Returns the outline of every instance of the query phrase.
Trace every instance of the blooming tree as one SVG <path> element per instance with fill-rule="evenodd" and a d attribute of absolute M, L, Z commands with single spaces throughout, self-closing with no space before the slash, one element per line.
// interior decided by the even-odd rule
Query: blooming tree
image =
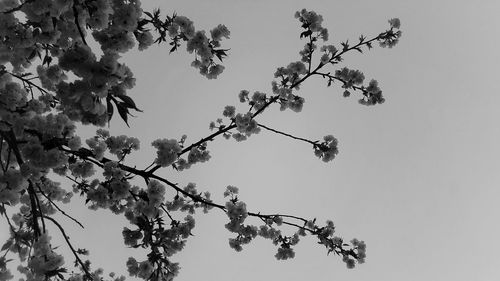
<path fill-rule="evenodd" d="M 338 152 L 336 138 L 330 135 L 315 141 L 292 135 L 258 123 L 258 117 L 275 103 L 283 110 L 301 111 L 305 99 L 297 93 L 300 86 L 313 76 L 323 77 L 328 86 L 339 83 L 345 97 L 357 91 L 360 104 L 369 106 L 383 103 L 384 99 L 376 79 L 365 84 L 363 72 L 345 67 L 336 69 L 347 52 L 371 49 L 377 43 L 383 47 L 394 47 L 401 35 L 399 19 L 389 19 L 389 29 L 370 38 L 361 35 L 356 43 L 346 41 L 338 46 L 327 44 L 328 30 L 322 26 L 322 17 L 314 12 L 303 9 L 295 14 L 301 29 L 297 36 L 306 41 L 299 60 L 276 70 L 270 93 L 242 90 L 238 96 L 239 101 L 249 106 L 245 112 L 236 112 L 235 106 L 226 105 L 220 118 L 210 124 L 207 136 L 193 143 L 186 143 L 186 137 L 157 139 L 151 143 L 158 153 L 150 166 L 139 168 L 127 162 L 127 156 L 139 149 L 139 139 L 123 135 L 113 136 L 103 128 L 117 114 L 128 125 L 129 112 L 140 111 L 134 102 L 132 89 L 135 82 L 132 71 L 120 59 L 120 55 L 137 46 L 140 51 L 155 43 L 166 44 L 172 53 L 183 46 L 194 56 L 192 66 L 208 79 L 217 78 L 224 70 L 222 63 L 228 52 L 220 43 L 231 35 L 225 25 L 219 25 L 208 32 L 196 29 L 192 21 L 184 16 L 173 14 L 165 17 L 159 10 L 150 12 L 142 11 L 139 0 L 3 0 L 0 5 L 0 214 L 5 220 L 10 236 L 3 244 L 0 254 L 0 281 L 14 277 L 6 265 L 10 262 L 18 263 L 18 270 L 25 280 L 103 280 L 103 270 L 92 266 L 84 257 L 88 252 L 71 242 L 63 226 L 53 215 L 59 213 L 80 224 L 60 207 L 76 195 L 83 197 L 90 210 L 107 209 L 118 215 L 123 215 L 131 224 L 122 231 L 125 246 L 147 249 L 147 257 L 128 259 L 126 266 L 129 275 L 147 280 L 170 280 L 179 273 L 179 266 L 172 256 L 183 249 L 195 226 L 194 213 L 199 210 L 206 212 L 216 208 L 227 216 L 226 229 L 235 235 L 228 242 L 237 252 L 258 236 L 268 239 L 277 247 L 276 258 L 282 260 L 295 257 L 294 246 L 305 236 L 313 237 L 331 253 L 339 255 L 350 269 L 366 260 L 366 244 L 354 238 L 348 242 L 336 235 L 333 222 L 320 223 L 313 219 L 287 214 L 267 214 L 249 210 L 238 194 L 238 188 L 228 185 L 224 194 L 226 202 L 213 202 L 209 191 L 199 191 L 194 183 L 180 185 L 156 174 L 159 169 L 170 167 L 180 172 L 211 158 L 207 142 L 221 137 L 242 141 L 264 129 L 311 145 L 315 155 L 325 162 L 331 162 Z M 60 232 L 76 260 L 72 268 L 51 244 L 51 237 L 47 230 L 48 223 Z M 77 124 L 88 124 L 99 127 L 94 137 L 83 140 L 74 132 Z M 58 181 L 60 175 L 74 182 L 72 190 L 64 189 Z M 101 47 L 102 55 L 98 56 L 89 45 Z M 296 232 L 289 233 L 281 226 L 292 227 Z M 111 280 L 125 280 L 111 273 Z"/>

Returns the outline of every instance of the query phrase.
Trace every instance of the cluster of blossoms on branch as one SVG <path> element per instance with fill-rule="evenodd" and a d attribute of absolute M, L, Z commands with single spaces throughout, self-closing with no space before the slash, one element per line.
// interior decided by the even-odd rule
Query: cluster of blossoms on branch
<path fill-rule="evenodd" d="M 312 76 L 322 77 L 330 85 L 336 81 L 341 82 L 345 97 L 352 91 L 361 92 L 360 104 L 375 105 L 383 102 L 382 92 L 374 79 L 364 87 L 364 76 L 360 71 L 342 68 L 333 72 L 322 72 L 323 67 L 339 65 L 344 54 L 353 50 L 361 52 L 363 47 L 372 48 L 372 42 L 379 42 L 382 47 L 394 47 L 401 35 L 399 19 L 390 19 L 390 29 L 370 39 L 361 36 L 357 44 L 350 46 L 346 40 L 340 48 L 324 44 L 328 39 L 328 30 L 322 26 L 322 17 L 314 12 L 303 9 L 295 14 L 303 29 L 299 37 L 308 41 L 300 52 L 300 59 L 276 70 L 270 93 L 242 90 L 238 96 L 240 102 L 248 106 L 247 110 L 238 113 L 236 106 L 225 106 L 220 119 L 210 123 L 211 134 L 188 145 L 186 137 L 157 139 L 150 144 L 156 149 L 156 157 L 151 165 L 141 169 L 127 163 L 127 156 L 140 148 L 139 139 L 123 135 L 115 136 L 99 128 L 94 136 L 83 141 L 76 131 L 76 124 L 90 124 L 101 127 L 108 123 L 116 111 L 126 124 L 131 110 L 141 112 L 129 93 L 136 83 L 133 73 L 120 59 L 122 54 L 131 50 L 137 42 L 139 50 L 144 50 L 154 43 L 168 43 L 171 52 L 176 51 L 184 42 L 188 53 L 194 54 L 193 66 L 208 79 L 216 78 L 225 68 L 215 60 L 221 61 L 227 54 L 220 42 L 231 34 L 224 25 L 218 25 L 209 33 L 195 29 L 193 22 L 186 17 L 175 14 L 163 17 L 159 10 L 144 12 L 138 0 L 76 0 L 70 1 L 48 0 L 5 0 L 0 3 L 0 211 L 9 229 L 10 236 L 0 249 L 0 281 L 14 278 L 7 265 L 15 256 L 19 262 L 18 271 L 27 280 L 105 280 L 103 269 L 92 267 L 90 260 L 83 260 L 88 250 L 75 247 L 61 223 L 52 216 L 58 213 L 83 227 L 79 221 L 63 210 L 59 205 L 69 203 L 74 194 L 83 197 L 91 210 L 106 209 L 123 216 L 130 222 L 122 231 L 125 246 L 147 249 L 149 254 L 139 259 L 130 257 L 125 264 L 129 275 L 147 280 L 171 280 L 179 273 L 180 267 L 171 257 L 182 250 L 195 229 L 194 213 L 219 208 L 229 219 L 225 226 L 235 237 L 229 239 L 229 246 L 239 252 L 256 237 L 268 238 L 277 248 L 276 258 L 282 261 L 296 256 L 293 247 L 306 235 L 312 236 L 331 253 L 339 255 L 349 268 L 366 260 L 365 242 L 353 239 L 350 244 L 335 234 L 334 222 L 328 221 L 323 225 L 313 220 L 292 215 L 252 213 L 238 196 L 238 188 L 229 185 L 224 193 L 225 203 L 214 202 L 209 191 L 199 191 L 195 183 L 189 183 L 183 187 L 157 174 L 158 169 L 168 167 L 181 171 L 211 159 L 207 144 L 220 136 L 242 141 L 264 129 L 312 145 L 314 154 L 326 163 L 333 160 L 338 152 L 338 140 L 330 134 L 315 142 L 259 124 L 256 118 L 275 103 L 283 110 L 301 111 L 306 100 L 298 94 L 299 86 Z M 52 224 L 64 239 L 74 258 L 75 267 L 70 269 L 51 242 L 47 224 Z M 70 191 L 52 178 L 56 173 L 74 183 Z M 91 39 L 101 47 L 102 55 L 98 57 L 88 43 Z M 122 281 L 126 278 L 110 273 L 108 280 Z M 317 65 L 313 66 L 320 41 L 320 57 Z M 287 233 L 281 226 L 296 228 L 294 233 Z M 256 218 L 260 225 L 249 224 L 249 218 Z"/>

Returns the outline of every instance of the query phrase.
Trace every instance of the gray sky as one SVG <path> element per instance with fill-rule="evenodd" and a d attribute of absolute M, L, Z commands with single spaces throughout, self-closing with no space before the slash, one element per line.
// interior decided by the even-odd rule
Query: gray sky
<path fill-rule="evenodd" d="M 344 57 L 345 66 L 363 71 L 367 79 L 377 78 L 387 101 L 374 107 L 359 106 L 357 94 L 345 99 L 338 84 L 327 89 L 325 80 L 310 78 L 298 93 L 307 100 L 301 113 L 280 112 L 277 106 L 268 109 L 257 121 L 295 135 L 315 140 L 331 134 L 338 138 L 340 153 L 332 163 L 325 164 L 315 157 L 309 145 L 264 131 L 241 143 L 219 139 L 208 144 L 213 159 L 181 173 L 168 169 L 158 170 L 161 175 L 181 184 L 195 182 L 200 190 L 209 190 L 217 201 L 223 202 L 222 193 L 228 184 L 240 187 L 240 197 L 251 211 L 290 213 L 323 221 L 333 219 L 339 235 L 349 240 L 354 237 L 367 242 L 367 262 L 349 271 L 337 256 L 326 256 L 326 250 L 311 237 L 303 239 L 296 249 L 296 258 L 287 262 L 274 259 L 275 246 L 265 239 L 258 239 L 238 253 L 229 248 L 227 239 L 232 236 L 224 227 L 227 217 L 218 210 L 197 217 L 197 227 L 185 250 L 173 258 L 181 263 L 182 271 L 177 280 L 340 280 L 344 281 L 449 280 L 493 280 L 500 275 L 500 259 L 496 251 L 500 248 L 499 205 L 500 162 L 499 89 L 497 82 L 500 43 L 498 38 L 500 1 L 232 1 L 215 1 L 147 1 L 143 5 L 146 11 L 162 2 L 164 12 L 176 12 L 193 20 L 197 28 L 209 30 L 221 22 L 231 30 L 231 37 L 223 46 L 231 49 L 224 73 L 216 80 L 207 80 L 189 66 L 192 59 L 184 50 L 168 56 L 168 46 L 153 47 L 142 53 L 135 52 L 123 57 L 137 77 L 137 86 L 130 94 L 144 111 L 130 121 L 130 130 L 117 117 L 111 124 L 110 133 L 134 135 L 141 139 L 142 153 L 136 156 L 137 167 L 144 167 L 155 158 L 149 143 L 156 138 L 178 138 L 187 133 L 189 144 L 207 135 L 209 122 L 221 116 L 224 105 L 236 105 L 240 112 L 247 109 L 238 102 L 237 95 L 240 90 L 270 92 L 270 84 L 275 68 L 299 60 L 298 53 L 306 42 L 299 40 L 300 25 L 293 15 L 295 11 L 304 8 L 318 12 L 324 19 L 323 25 L 329 29 L 331 43 L 337 44 L 349 38 L 352 43 L 362 34 L 370 37 L 386 30 L 388 18 L 401 18 L 403 37 L 394 49 L 375 48 L 363 54 L 352 53 Z M 121 231 L 125 221 L 104 212 L 81 211 L 75 210 L 86 225 L 85 236 L 68 222 L 68 230 L 80 244 L 90 249 L 94 265 L 125 274 L 125 260 L 131 255 L 141 256 L 134 250 L 123 250 Z M 53 232 L 54 241 L 65 247 L 58 234 Z M 101 238 L 96 245 L 93 233 Z"/>

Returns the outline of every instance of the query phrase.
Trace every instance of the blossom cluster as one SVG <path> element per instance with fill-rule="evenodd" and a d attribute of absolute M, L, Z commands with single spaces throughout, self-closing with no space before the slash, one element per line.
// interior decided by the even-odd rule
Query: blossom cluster
<path fill-rule="evenodd" d="M 133 150 L 139 150 L 140 146 L 140 143 L 138 139 L 134 137 L 129 137 L 125 135 L 118 136 L 111 136 L 106 139 L 105 142 L 110 153 L 116 155 L 120 159 L 122 159 Z"/>
<path fill-rule="evenodd" d="M 306 74 L 308 71 L 304 63 L 300 61 L 296 61 L 298 62 L 293 62 L 289 64 L 286 68 L 284 67 L 280 67 L 275 71 L 274 76 L 276 78 L 281 78 L 281 84 L 286 86 L 289 82 L 290 88 L 295 88 L 298 86 L 297 81 L 299 80 L 300 76 Z"/>
<path fill-rule="evenodd" d="M 26 178 L 22 175 L 20 171 L 10 169 L 3 173 L 0 177 L 0 203 L 5 204 L 15 205 L 20 202 L 21 191 L 25 190 L 28 186 L 28 182 Z"/>
<path fill-rule="evenodd" d="M 157 158 L 155 159 L 155 163 L 163 167 L 169 166 L 174 163 L 177 159 L 179 153 L 183 150 L 176 139 L 159 139 L 152 142 L 152 146 L 157 149 Z"/>
<path fill-rule="evenodd" d="M 320 143 L 313 146 L 314 150 L 314 154 L 325 162 L 329 162 L 329 161 L 333 160 L 338 153 L 338 146 L 337 148 L 338 143 L 337 139 L 331 135 L 328 135 L 324 137 L 324 141 Z"/>
<path fill-rule="evenodd" d="M 361 85 L 363 82 L 365 78 L 364 74 L 358 70 L 353 70 L 349 69 L 345 67 L 335 72 L 335 77 L 341 80 L 344 84 L 342 87 L 346 89 L 352 88 L 355 85 Z"/>
<path fill-rule="evenodd" d="M 253 118 L 252 113 L 248 112 L 249 113 L 243 114 L 239 113 L 235 115 L 234 121 L 237 127 L 237 130 L 243 135 L 240 137 L 246 137 L 241 140 L 243 140 L 252 135 L 252 134 L 256 134 L 260 132 L 260 128 L 259 128 L 257 123 Z M 239 139 L 233 135 L 233 137 L 238 140 Z"/>
<path fill-rule="evenodd" d="M 376 80 L 372 79 L 369 83 L 368 87 L 366 87 L 363 98 L 359 100 L 360 104 L 367 105 L 372 105 L 384 103 L 385 99 L 382 95 L 382 92 L 378 85 L 378 83 Z"/>
<path fill-rule="evenodd" d="M 313 11 L 308 11 L 305 9 L 300 10 L 302 11 L 297 11 L 295 14 L 295 18 L 300 19 L 298 20 L 302 23 L 302 27 L 311 31 L 312 32 L 317 32 L 324 41 L 328 41 L 328 30 L 322 26 L 323 18 L 322 16 L 318 14 Z"/>
<path fill-rule="evenodd" d="M 201 162 L 205 162 L 209 160 L 211 156 L 210 156 L 209 152 L 206 148 L 207 143 L 203 143 L 198 146 L 191 148 L 188 154 L 187 159 L 187 160 L 183 158 L 179 158 L 175 164 L 176 168 L 181 171 L 189 168 L 194 164 Z"/>
<path fill-rule="evenodd" d="M 64 263 L 64 260 L 62 256 L 54 252 L 50 244 L 50 236 L 47 234 L 42 234 L 38 239 L 33 245 L 33 252 L 27 267 L 21 267 L 21 273 L 25 273 L 29 280 L 42 280 L 45 278 L 57 275 L 58 271 Z"/>
<path fill-rule="evenodd" d="M 214 53 L 219 54 L 219 59 L 226 55 L 224 50 L 218 50 L 214 51 L 214 48 L 220 46 L 220 40 L 224 37 L 229 39 L 229 30 L 223 25 L 219 25 L 211 31 L 212 40 L 208 39 L 204 31 L 197 31 L 191 39 L 187 43 L 187 51 L 191 53 L 195 52 L 199 59 L 197 58 L 192 62 L 192 66 L 199 69 L 200 73 L 210 79 L 214 79 L 224 71 L 224 65 L 214 63 Z"/>
<path fill-rule="evenodd" d="M 389 22 L 391 28 L 390 30 L 382 34 L 381 38 L 379 39 L 379 43 L 381 47 L 387 47 L 391 48 L 395 46 L 399 41 L 399 39 L 402 35 L 402 31 L 400 29 L 399 31 L 400 27 L 401 24 L 399 19 L 397 18 L 393 18 L 387 21 Z"/>
<path fill-rule="evenodd" d="M 207 211 L 214 207 L 206 203 L 212 203 L 210 192 L 206 191 L 202 193 L 196 189 L 196 184 L 192 183 L 188 183 L 183 189 L 184 192 L 182 196 L 175 196 L 173 200 L 169 201 L 168 199 L 165 203 L 168 211 L 178 211 L 187 212 L 194 215 L 196 208 L 203 208 L 203 212 L 207 214 Z"/>
<path fill-rule="evenodd" d="M 321 57 L 321 63 L 326 64 L 335 56 L 338 51 L 336 47 L 333 45 L 323 45 L 320 49 L 321 52 L 323 52 L 323 54 Z"/>
<path fill-rule="evenodd" d="M 251 225 L 245 225 L 243 224 L 248 215 L 245 202 L 239 201 L 238 202 L 236 198 L 232 200 L 225 203 L 226 212 L 230 220 L 225 226 L 229 231 L 237 234 L 237 238 L 229 238 L 229 246 L 237 251 L 241 251 L 243 249 L 242 246 L 251 242 L 258 234 L 258 227 Z M 233 190 L 233 192 L 236 191 L 233 187 L 228 187 L 226 191 Z"/>

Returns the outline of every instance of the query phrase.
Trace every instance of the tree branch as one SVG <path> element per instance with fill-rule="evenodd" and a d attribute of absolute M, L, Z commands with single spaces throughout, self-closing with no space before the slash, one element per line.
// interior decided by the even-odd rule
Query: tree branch
<path fill-rule="evenodd" d="M 85 273 L 86 277 L 90 280 L 92 280 L 93 276 L 88 270 L 84 263 L 80 258 L 77 252 L 73 247 L 70 241 L 69 242 L 69 238 L 66 234 L 63 227 L 54 219 L 50 217 L 46 216 L 44 216 L 44 218 L 49 220 L 55 224 L 59 229 L 69 247 L 73 254 Z"/>

